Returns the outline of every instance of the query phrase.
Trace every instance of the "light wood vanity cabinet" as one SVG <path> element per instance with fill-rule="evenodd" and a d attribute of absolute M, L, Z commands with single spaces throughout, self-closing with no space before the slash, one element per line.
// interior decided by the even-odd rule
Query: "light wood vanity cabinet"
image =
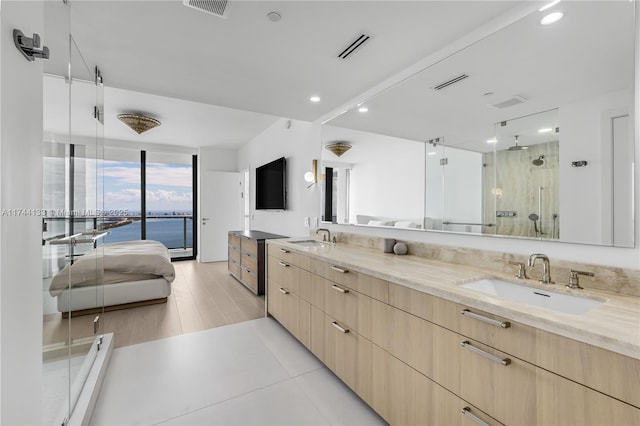
<path fill-rule="evenodd" d="M 366 402 L 391 424 L 439 425 L 460 424 L 629 425 L 640 424 L 639 384 L 640 364 L 635 360 L 446 300 L 311 257 L 269 246 L 268 311 Z"/>

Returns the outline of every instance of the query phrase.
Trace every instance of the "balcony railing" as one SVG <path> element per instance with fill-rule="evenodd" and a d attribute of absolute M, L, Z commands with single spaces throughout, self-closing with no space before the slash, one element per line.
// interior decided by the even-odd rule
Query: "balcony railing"
<path fill-rule="evenodd" d="M 105 243 L 136 240 L 141 238 L 141 233 L 133 231 L 130 236 L 117 229 L 129 226 L 128 230 L 134 230 L 136 223 L 141 223 L 142 216 L 105 216 L 101 217 L 69 216 L 43 217 L 43 245 L 52 240 L 76 233 L 93 229 L 110 231 L 110 235 L 105 238 Z M 171 250 L 189 250 L 193 248 L 191 235 L 192 225 L 188 222 L 193 220 L 193 215 L 146 215 L 146 239 L 156 240 L 161 242 Z M 167 229 L 165 225 L 159 229 L 150 229 L 150 220 L 174 220 L 181 219 L 181 225 L 173 225 L 176 229 Z M 158 235 L 160 230 L 164 235 Z"/>

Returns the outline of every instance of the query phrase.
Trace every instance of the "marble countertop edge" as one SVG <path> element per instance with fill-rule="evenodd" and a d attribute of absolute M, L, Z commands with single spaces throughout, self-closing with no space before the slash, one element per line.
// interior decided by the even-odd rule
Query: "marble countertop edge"
<path fill-rule="evenodd" d="M 531 279 L 522 280 L 482 270 L 475 267 L 450 263 L 411 255 L 401 256 L 383 253 L 377 250 L 343 244 L 312 247 L 301 246 L 291 243 L 301 238 L 267 240 L 268 245 L 280 246 L 302 254 L 307 254 L 322 260 L 422 292 L 494 314 L 519 323 L 540 329 L 640 360 L 640 298 L 591 289 L 571 290 L 562 285 L 542 285 Z M 464 288 L 459 285 L 485 278 L 497 278 L 513 283 L 562 294 L 573 294 L 602 301 L 603 305 L 581 315 L 566 314 L 520 302 L 513 301 Z"/>

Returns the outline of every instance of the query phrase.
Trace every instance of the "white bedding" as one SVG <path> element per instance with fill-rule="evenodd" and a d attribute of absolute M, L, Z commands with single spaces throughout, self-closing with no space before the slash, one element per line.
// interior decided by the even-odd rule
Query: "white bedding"
<path fill-rule="evenodd" d="M 139 240 L 117 243 L 105 244 L 78 258 L 72 265 L 68 265 L 54 277 L 49 288 L 51 296 L 57 296 L 71 284 L 72 288 L 88 286 L 93 286 L 97 284 L 110 284 L 151 279 L 162 277 L 170 284 L 175 278 L 175 271 L 170 259 L 169 251 L 162 243 L 150 240 Z"/>

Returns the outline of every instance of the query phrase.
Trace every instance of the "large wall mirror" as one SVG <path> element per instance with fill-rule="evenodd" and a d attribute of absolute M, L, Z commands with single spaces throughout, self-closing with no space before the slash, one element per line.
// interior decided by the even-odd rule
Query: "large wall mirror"
<path fill-rule="evenodd" d="M 623 247 L 634 247 L 634 151 L 635 1 L 563 1 L 545 11 L 537 11 L 475 43 L 327 122 L 322 128 L 323 220 L 333 223 L 493 235 Z M 563 12 L 563 18 L 546 26 L 540 21 L 552 12 Z"/>

